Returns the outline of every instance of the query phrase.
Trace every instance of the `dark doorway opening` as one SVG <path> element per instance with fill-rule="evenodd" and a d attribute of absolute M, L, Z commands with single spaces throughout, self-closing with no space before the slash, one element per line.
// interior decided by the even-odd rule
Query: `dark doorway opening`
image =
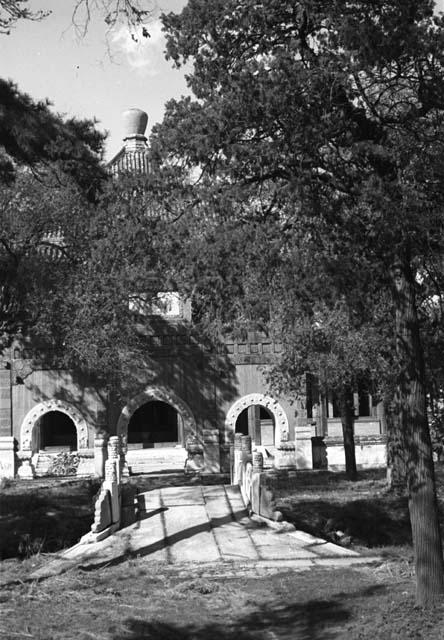
<path fill-rule="evenodd" d="M 51 411 L 44 414 L 39 420 L 40 436 L 40 449 L 47 451 L 73 451 L 77 450 L 77 431 L 73 420 L 67 415 L 60 411 Z"/>
<path fill-rule="evenodd" d="M 141 406 L 135 411 L 130 420 L 128 426 L 128 442 L 129 448 L 150 448 L 173 447 L 183 445 L 183 422 L 181 417 L 175 408 L 165 402 L 157 401 L 150 401 Z"/>
<path fill-rule="evenodd" d="M 275 444 L 275 423 L 273 415 L 266 409 L 260 405 L 252 405 L 241 412 L 236 421 L 235 432 L 244 435 L 250 435 L 255 445 L 272 446 Z"/>

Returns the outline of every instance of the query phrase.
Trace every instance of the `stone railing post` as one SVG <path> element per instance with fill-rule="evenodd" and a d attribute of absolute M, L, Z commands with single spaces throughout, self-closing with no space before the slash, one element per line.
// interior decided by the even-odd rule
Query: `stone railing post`
<path fill-rule="evenodd" d="M 121 477 L 129 477 L 130 473 L 129 472 L 128 462 L 126 457 L 128 449 L 127 440 L 127 436 L 121 433 L 120 437 L 121 467 Z"/>
<path fill-rule="evenodd" d="M 235 485 L 239 484 L 241 477 L 242 455 L 242 434 L 235 433 L 234 438 L 234 452 L 232 470 L 232 484 Z"/>
<path fill-rule="evenodd" d="M 96 477 L 104 478 L 105 474 L 105 463 L 108 457 L 107 445 L 108 441 L 108 437 L 107 433 L 102 435 L 96 435 L 94 439 L 94 469 Z"/>
<path fill-rule="evenodd" d="M 119 436 L 110 436 L 108 443 L 108 460 L 116 460 L 117 462 L 116 466 L 117 478 L 117 483 L 120 484 L 121 476 L 121 441 Z"/>
<path fill-rule="evenodd" d="M 253 472 L 255 473 L 259 473 L 263 471 L 264 467 L 264 462 L 263 455 L 261 452 L 255 451 L 253 454 L 252 458 L 253 464 Z"/>
<path fill-rule="evenodd" d="M 246 436 L 242 436 L 241 441 L 242 458 L 243 462 L 245 462 L 249 460 L 251 456 L 252 450 L 252 440 L 251 436 L 247 435 Z"/>
<path fill-rule="evenodd" d="M 241 437 L 241 456 L 240 469 L 239 482 L 244 500 L 245 504 L 247 505 L 251 504 L 251 490 L 252 468 L 251 459 L 252 461 L 252 441 L 251 436 L 247 435 Z"/>
<path fill-rule="evenodd" d="M 263 453 L 255 451 L 257 452 L 253 452 L 252 458 L 253 468 L 252 476 L 251 499 L 251 509 L 255 514 L 260 514 L 260 503 L 261 481 L 261 475 L 263 471 L 264 467 Z"/>

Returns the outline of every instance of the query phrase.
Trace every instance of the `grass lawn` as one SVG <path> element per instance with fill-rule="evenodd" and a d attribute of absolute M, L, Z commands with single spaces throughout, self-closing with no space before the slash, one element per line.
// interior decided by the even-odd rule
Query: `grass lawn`
<path fill-rule="evenodd" d="M 316 568 L 309 571 L 261 575 L 226 568 L 225 574 L 209 572 L 202 574 L 198 567 L 178 567 L 155 565 L 146 557 L 90 571 L 77 570 L 36 583 L 26 581 L 29 571 L 47 560 L 46 553 L 74 543 L 90 526 L 97 481 L 60 481 L 14 482 L 0 492 L 0 542 L 3 560 L 0 566 L 3 586 L 0 592 L 0 639 L 29 638 L 44 640 L 122 640 L 202 640 L 207 637 L 215 640 L 332 639 L 442 639 L 444 635 L 444 605 L 431 613 L 415 609 L 411 541 L 406 500 L 386 493 L 383 473 L 365 473 L 357 483 L 351 483 L 341 474 L 301 472 L 290 478 L 278 496 L 278 504 L 287 519 L 299 528 L 333 540 L 342 532 L 348 545 L 358 549 L 372 549 L 384 559 L 375 566 L 347 569 Z M 440 504 L 444 504 L 444 469 L 441 465 L 437 471 Z M 144 478 L 144 489 L 181 480 L 172 479 L 151 480 Z"/>

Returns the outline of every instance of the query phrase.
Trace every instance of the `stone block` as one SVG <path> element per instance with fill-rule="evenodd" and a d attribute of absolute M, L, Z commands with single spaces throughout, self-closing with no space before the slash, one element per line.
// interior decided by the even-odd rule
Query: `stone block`
<path fill-rule="evenodd" d="M 106 489 L 102 489 L 96 502 L 95 509 L 94 522 L 90 529 L 94 533 L 98 533 L 110 527 L 112 523 L 111 506 L 110 492 Z"/>
<path fill-rule="evenodd" d="M 109 491 L 111 510 L 111 523 L 115 524 L 120 522 L 120 495 L 119 484 L 116 482 L 112 482 L 105 480 L 102 485 L 102 490 Z"/>
<path fill-rule="evenodd" d="M 252 480 L 251 495 L 251 509 L 255 514 L 260 514 L 260 493 L 261 489 L 260 478 L 260 473 L 256 472 L 253 472 Z"/>
<path fill-rule="evenodd" d="M 220 457 L 219 444 L 215 442 L 209 441 L 205 441 L 204 446 L 204 473 L 220 473 Z"/>
<path fill-rule="evenodd" d="M 15 459 L 15 441 L 14 437 L 10 436 L 2 436 L 0 439 L 0 478 L 13 478 L 15 475 L 16 468 Z"/>
<path fill-rule="evenodd" d="M 275 493 L 271 488 L 266 486 L 261 482 L 260 489 L 260 500 L 259 515 L 260 515 L 273 521 L 276 508 Z"/>
<path fill-rule="evenodd" d="M 296 466 L 295 447 L 294 443 L 283 443 L 275 450 L 274 466 L 278 469 L 295 468 Z"/>
<path fill-rule="evenodd" d="M 94 454 L 92 450 L 82 450 L 78 452 L 79 460 L 79 464 L 77 470 L 77 476 L 93 476 L 95 471 L 94 458 Z"/>
<path fill-rule="evenodd" d="M 301 438 L 298 433 L 297 439 L 295 445 L 295 465 L 297 469 L 313 469 L 313 451 L 311 435 L 307 438 Z"/>
<path fill-rule="evenodd" d="M 105 472 L 105 463 L 108 457 L 107 442 L 107 436 L 97 436 L 94 441 L 94 469 L 96 477 L 104 478 Z"/>

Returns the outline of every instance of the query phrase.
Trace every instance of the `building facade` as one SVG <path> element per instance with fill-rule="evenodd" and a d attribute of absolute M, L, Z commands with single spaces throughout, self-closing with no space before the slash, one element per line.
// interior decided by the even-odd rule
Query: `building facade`
<path fill-rule="evenodd" d="M 269 391 L 266 382 L 266 371 L 280 356 L 282 346 L 262 335 L 250 333 L 245 341 L 227 341 L 220 353 L 210 352 L 191 337 L 182 327 L 191 320 L 191 307 L 172 292 L 163 294 L 158 332 L 150 336 L 150 354 L 153 365 L 148 372 L 139 372 L 139 383 L 121 400 L 117 401 L 95 385 L 87 375 L 58 368 L 56 360 L 25 346 L 23 340 L 16 340 L 0 359 L 0 477 L 33 477 L 51 474 L 65 454 L 65 464 L 73 463 L 77 475 L 102 475 L 108 436 L 120 435 L 129 473 L 186 470 L 190 472 L 213 473 L 228 472 L 230 450 L 235 432 L 251 436 L 255 447 L 262 451 L 266 464 L 304 469 L 327 466 L 340 468 L 343 464 L 341 425 L 335 413 L 333 398 L 315 398 L 310 393 L 301 397 L 278 397 Z M 357 411 L 367 412 L 356 421 L 358 464 L 362 466 L 385 463 L 384 422 L 380 408 L 357 396 Z M 132 108 L 124 114 L 127 127 L 123 148 L 110 163 L 111 172 L 117 174 L 122 171 L 147 172 L 146 113 Z"/>

